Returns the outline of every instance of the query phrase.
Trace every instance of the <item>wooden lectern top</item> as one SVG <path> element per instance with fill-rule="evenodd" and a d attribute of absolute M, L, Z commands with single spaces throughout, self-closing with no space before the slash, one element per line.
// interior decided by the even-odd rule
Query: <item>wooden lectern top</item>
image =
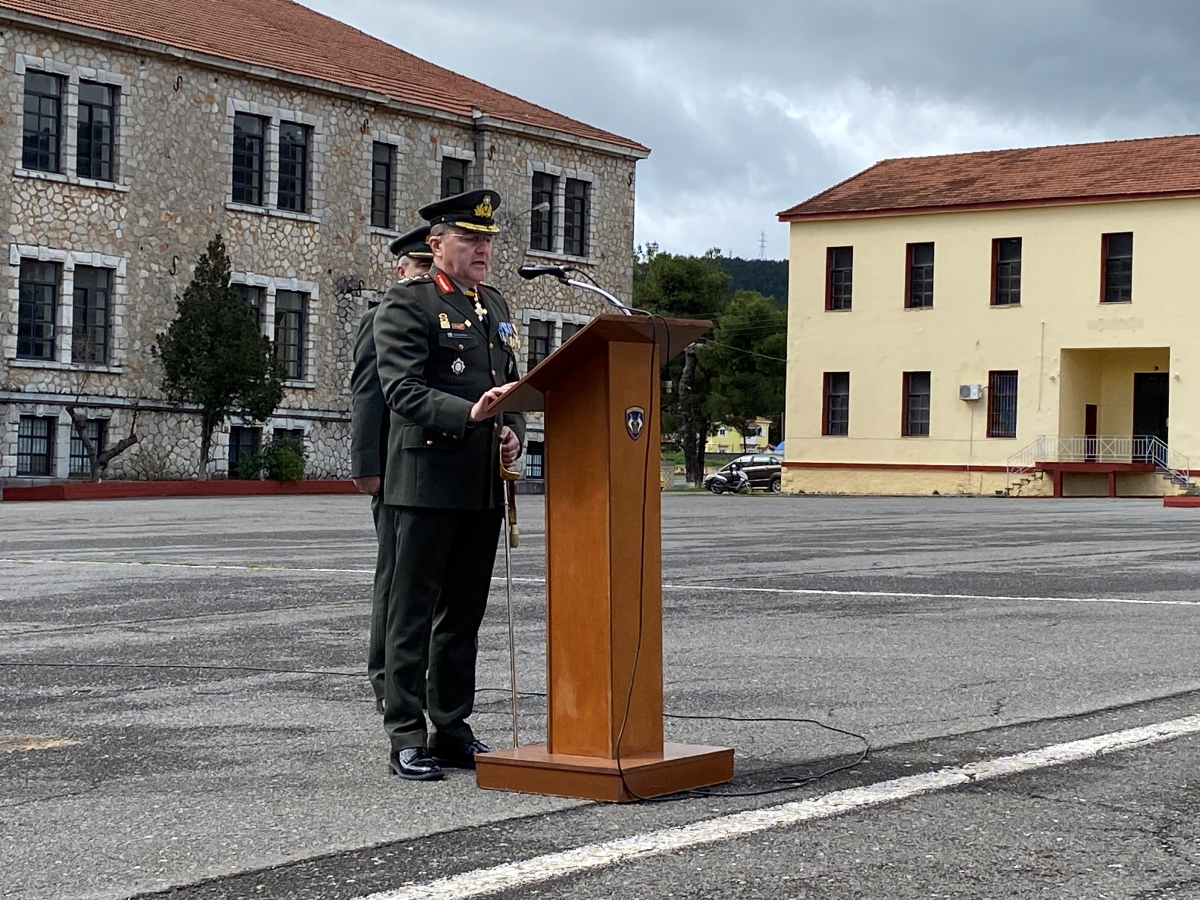
<path fill-rule="evenodd" d="M 544 391 L 554 385 L 600 348 L 610 343 L 658 344 L 660 363 L 667 362 L 712 328 L 712 321 L 615 314 L 605 314 L 594 318 L 583 328 L 531 370 L 495 404 L 484 409 L 487 414 L 511 411 L 533 412 L 544 410 Z"/>

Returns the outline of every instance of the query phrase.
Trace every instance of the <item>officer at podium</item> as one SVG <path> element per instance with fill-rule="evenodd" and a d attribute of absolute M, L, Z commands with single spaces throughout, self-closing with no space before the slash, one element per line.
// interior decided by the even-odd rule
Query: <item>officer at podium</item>
<path fill-rule="evenodd" d="M 517 336 L 505 298 L 483 282 L 491 262 L 493 236 L 500 231 L 493 216 L 501 197 L 493 190 L 477 190 L 441 200 L 419 210 L 432 227 L 428 241 L 434 259 L 429 274 L 393 286 L 380 306 L 373 321 L 379 379 L 391 415 L 383 495 L 397 533 L 395 570 L 388 604 L 384 691 L 384 726 L 391 744 L 390 772 L 411 780 L 438 780 L 447 766 L 473 768 L 475 755 L 491 749 L 475 736 L 467 720 L 473 709 L 478 631 L 487 602 L 505 500 L 498 465 L 515 463 L 524 437 L 524 418 L 513 412 L 491 417 L 482 410 L 517 379 Z M 422 691 L 428 708 L 428 726 L 422 710 Z"/>

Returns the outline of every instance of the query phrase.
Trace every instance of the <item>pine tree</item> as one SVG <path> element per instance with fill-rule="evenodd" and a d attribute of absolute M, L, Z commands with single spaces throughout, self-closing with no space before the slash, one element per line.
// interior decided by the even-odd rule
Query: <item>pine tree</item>
<path fill-rule="evenodd" d="M 282 367 L 275 358 L 270 341 L 260 334 L 249 304 L 230 284 L 230 262 L 220 233 L 208 245 L 181 300 L 177 298 L 177 316 L 166 332 L 156 336 L 164 370 L 163 391 L 170 400 L 194 403 L 200 407 L 201 425 L 200 478 L 206 479 L 213 432 L 231 413 L 238 411 L 259 422 L 269 417 L 282 400 Z"/>

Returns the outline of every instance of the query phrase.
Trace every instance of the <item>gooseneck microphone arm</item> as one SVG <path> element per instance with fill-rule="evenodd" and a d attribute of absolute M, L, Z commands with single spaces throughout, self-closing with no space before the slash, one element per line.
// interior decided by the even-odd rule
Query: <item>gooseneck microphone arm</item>
<path fill-rule="evenodd" d="M 614 296 L 596 285 L 573 279 L 567 276 L 572 267 L 560 266 L 539 266 L 527 264 L 519 267 L 518 274 L 524 279 L 528 280 L 545 275 L 553 276 L 561 283 L 576 287 L 599 295 L 623 314 L 629 316 L 633 314 L 629 308 Z"/>

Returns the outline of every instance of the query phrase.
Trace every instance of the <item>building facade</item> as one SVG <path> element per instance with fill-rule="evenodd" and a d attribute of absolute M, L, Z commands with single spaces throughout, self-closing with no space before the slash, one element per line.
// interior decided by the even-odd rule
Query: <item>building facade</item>
<path fill-rule="evenodd" d="M 793 492 L 1054 495 L 1157 495 L 1189 490 L 1191 469 L 1200 469 L 1200 251 L 1200 136 L 886 161 L 780 215 L 791 224 L 789 336 L 784 489 Z"/>
<path fill-rule="evenodd" d="M 219 475 L 270 435 L 285 431 L 304 439 L 309 477 L 345 477 L 349 471 L 349 390 L 354 332 L 372 294 L 392 284 L 391 239 L 419 223 L 415 209 L 444 195 L 487 185 L 503 196 L 492 281 L 508 295 L 525 339 L 524 364 L 534 364 L 601 309 L 590 299 L 549 279 L 522 283 L 514 271 L 525 260 L 574 264 L 625 300 L 631 295 L 635 169 L 646 148 L 433 66 L 317 13 L 287 2 L 171 4 L 158 0 L 103 1 L 76 11 L 44 0 L 5 0 L 0 12 L 0 146 L 9 164 L 0 177 L 0 207 L 8 240 L 0 318 L 0 480 L 87 476 L 90 463 L 66 409 L 71 404 L 87 418 L 92 439 L 110 446 L 135 428 L 141 441 L 111 463 L 109 478 L 186 478 L 198 475 L 200 434 L 195 412 L 164 399 L 154 341 L 169 326 L 196 262 L 215 233 L 224 236 L 234 278 L 287 371 L 283 404 L 265 424 L 233 418 L 216 434 L 210 473 Z M 531 475 L 543 465 L 536 422 L 529 437 Z M 271 48 L 254 36 L 272 33 Z"/>

